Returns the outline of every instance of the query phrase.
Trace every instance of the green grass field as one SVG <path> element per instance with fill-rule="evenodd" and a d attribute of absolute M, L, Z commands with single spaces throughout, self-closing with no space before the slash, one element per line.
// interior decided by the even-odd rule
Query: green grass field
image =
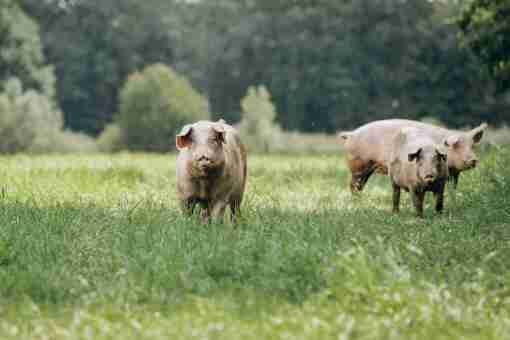
<path fill-rule="evenodd" d="M 175 155 L 130 154 L 86 156 L 3 156 L 0 160 L 0 339 L 424 339 L 508 339 L 510 332 L 510 150 L 500 150 L 484 156 L 480 168 L 462 175 L 455 203 L 447 196 L 445 214 L 436 217 L 428 195 L 424 220 L 416 219 L 407 194 L 403 194 L 402 214 L 391 215 L 391 192 L 387 177 L 372 177 L 362 198 L 352 198 L 347 190 L 348 173 L 341 155 L 250 156 L 249 176 L 242 217 L 237 227 L 218 223 L 205 226 L 179 215 L 175 194 Z"/>

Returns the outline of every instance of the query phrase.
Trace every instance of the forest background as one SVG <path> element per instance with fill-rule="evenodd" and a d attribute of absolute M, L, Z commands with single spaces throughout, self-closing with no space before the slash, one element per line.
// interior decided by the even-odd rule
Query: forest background
<path fill-rule="evenodd" d="M 173 136 L 182 124 L 196 119 L 221 117 L 234 124 L 245 118 L 246 135 L 262 129 L 265 138 L 287 132 L 317 132 L 330 134 L 340 130 L 351 129 L 372 120 L 397 117 L 440 122 L 457 129 L 486 121 L 495 128 L 510 122 L 510 2 L 479 0 L 464 2 L 453 0 L 434 1 L 412 0 L 219 0 L 197 1 L 160 0 L 0 0 L 0 112 L 3 119 L 0 123 L 0 152 L 37 151 L 82 151 L 98 148 L 109 152 L 125 148 L 133 150 L 166 151 L 173 149 Z"/>

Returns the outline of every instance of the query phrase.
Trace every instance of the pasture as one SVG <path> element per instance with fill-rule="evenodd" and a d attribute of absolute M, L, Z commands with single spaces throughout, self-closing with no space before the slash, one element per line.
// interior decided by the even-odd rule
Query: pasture
<path fill-rule="evenodd" d="M 247 191 L 242 207 L 243 216 L 236 228 L 220 222 L 205 226 L 179 215 L 175 194 L 175 155 L 143 154 L 48 156 L 1 156 L 0 161 L 0 339 L 399 339 L 503 339 L 510 333 L 510 150 L 504 149 L 483 154 L 480 168 L 462 174 L 455 203 L 447 191 L 444 215 L 434 215 L 431 195 L 427 196 L 424 220 L 416 219 L 407 193 L 403 193 L 401 214 L 391 215 L 391 192 L 388 179 L 377 175 L 370 179 L 362 198 L 352 198 L 347 189 L 348 174 L 341 154 L 275 155 L 250 155 Z"/>

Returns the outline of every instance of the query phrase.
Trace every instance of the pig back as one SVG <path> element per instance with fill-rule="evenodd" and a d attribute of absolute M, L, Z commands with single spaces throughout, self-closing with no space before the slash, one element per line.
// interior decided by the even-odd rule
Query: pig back
<path fill-rule="evenodd" d="M 373 162 L 382 167 L 386 168 L 389 157 L 392 150 L 392 145 L 394 137 L 399 132 L 401 128 L 411 125 L 412 121 L 402 120 L 385 120 L 377 121 L 366 124 L 355 130 L 351 134 L 345 145 L 346 150 L 350 158 L 354 159 L 358 159 L 364 162 Z"/>
<path fill-rule="evenodd" d="M 393 138 L 399 133 L 402 128 L 414 128 L 422 132 L 416 132 L 433 139 L 435 143 L 441 143 L 447 135 L 454 133 L 453 131 L 436 126 L 421 122 L 403 119 L 390 119 L 385 120 L 375 121 L 362 126 L 350 133 L 348 138 L 345 143 L 346 150 L 352 158 L 358 158 L 365 161 L 373 161 L 380 164 L 386 164 L 389 159 L 391 151 L 393 147 Z"/>

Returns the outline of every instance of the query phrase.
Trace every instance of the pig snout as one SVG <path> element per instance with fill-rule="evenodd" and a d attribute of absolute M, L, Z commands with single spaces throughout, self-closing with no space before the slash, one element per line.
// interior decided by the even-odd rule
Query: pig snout
<path fill-rule="evenodd" d="M 210 168 L 212 164 L 212 163 L 211 159 L 206 156 L 203 156 L 198 159 L 198 165 L 201 170 L 206 170 Z"/>
<path fill-rule="evenodd" d="M 424 176 L 424 180 L 426 183 L 430 183 L 434 182 L 435 178 L 436 180 L 436 175 L 434 174 L 428 174 Z"/>
<path fill-rule="evenodd" d="M 209 155 L 203 154 L 198 154 L 200 155 L 195 155 L 194 159 L 196 164 L 197 168 L 203 171 L 206 171 L 213 167 L 214 163 L 212 159 Z"/>
<path fill-rule="evenodd" d="M 208 152 L 208 150 L 198 152 L 193 153 L 193 166 L 195 170 L 196 175 L 200 177 L 207 177 L 216 175 L 221 169 L 223 164 L 223 161 L 221 157 L 213 152 Z"/>

